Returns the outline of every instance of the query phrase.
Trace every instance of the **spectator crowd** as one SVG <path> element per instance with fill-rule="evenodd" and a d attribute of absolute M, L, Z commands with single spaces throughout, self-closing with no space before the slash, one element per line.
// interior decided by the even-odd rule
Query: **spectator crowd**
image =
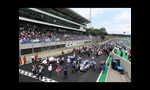
<path fill-rule="evenodd" d="M 63 41 L 70 40 L 77 40 L 90 39 L 89 37 L 80 33 L 74 33 L 70 31 L 62 31 L 61 29 L 59 30 L 51 30 L 45 27 L 38 27 L 34 25 L 35 26 L 30 26 L 27 24 L 21 24 L 19 27 L 19 39 L 22 40 L 34 40 L 45 39 L 43 40 L 48 39 L 54 39 Z"/>

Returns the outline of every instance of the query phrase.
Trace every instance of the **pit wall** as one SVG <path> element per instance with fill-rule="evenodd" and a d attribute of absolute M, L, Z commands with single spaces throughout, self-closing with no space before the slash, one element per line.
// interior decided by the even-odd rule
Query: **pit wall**
<path fill-rule="evenodd" d="M 50 46 L 63 45 L 65 45 L 65 47 L 69 47 L 83 45 L 87 43 L 85 42 L 90 43 L 92 42 L 89 40 L 78 40 L 74 41 L 66 41 L 52 42 L 46 42 L 36 43 L 32 43 L 20 44 L 20 49 L 31 49 L 33 44 L 34 49 L 35 48 L 37 48 Z"/>
<path fill-rule="evenodd" d="M 120 59 L 120 66 L 124 68 L 125 72 L 125 73 L 130 80 L 131 78 L 131 62 L 130 62 L 127 60 L 119 56 L 114 53 L 114 49 L 112 52 L 112 59 Z M 111 61 L 108 69 L 108 71 L 107 76 L 109 75 L 109 70 L 111 67 Z M 107 77 L 106 76 L 106 80 L 104 81 L 107 81 Z"/>

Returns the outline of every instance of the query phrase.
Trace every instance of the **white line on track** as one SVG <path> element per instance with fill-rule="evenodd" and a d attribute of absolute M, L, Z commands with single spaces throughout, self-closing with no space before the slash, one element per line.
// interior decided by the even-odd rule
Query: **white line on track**
<path fill-rule="evenodd" d="M 36 76 L 33 76 L 33 73 L 20 69 L 19 70 L 19 74 L 21 74 L 32 78 L 36 79 Z M 39 79 L 40 81 L 45 82 L 59 82 L 55 80 L 53 80 L 51 79 L 43 76 L 43 79 Z"/>

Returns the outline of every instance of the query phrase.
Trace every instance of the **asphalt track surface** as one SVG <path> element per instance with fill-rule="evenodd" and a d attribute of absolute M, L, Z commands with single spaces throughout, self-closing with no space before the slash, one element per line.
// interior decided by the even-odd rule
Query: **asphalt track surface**
<path fill-rule="evenodd" d="M 106 61 L 106 60 L 108 56 L 106 53 L 102 53 L 102 55 L 97 58 L 96 57 L 94 53 L 94 52 L 90 54 L 90 57 L 87 56 L 89 55 L 83 55 L 80 57 L 84 60 L 88 60 L 87 59 L 91 60 L 92 55 L 93 56 L 95 57 L 96 65 L 96 69 L 94 72 L 92 68 L 91 68 L 86 72 L 80 72 L 80 75 L 78 75 L 78 72 L 76 72 L 72 73 L 71 65 L 67 68 L 68 74 L 68 78 L 65 80 L 63 80 L 63 71 L 67 61 L 66 60 L 68 56 L 68 55 L 72 55 L 72 53 L 66 54 L 64 55 L 65 61 L 63 64 L 63 70 L 60 71 L 59 76 L 56 75 L 56 70 L 55 72 L 56 68 L 54 67 L 53 66 L 52 76 L 51 78 L 49 77 L 48 68 L 47 66 L 43 66 L 45 67 L 45 71 L 43 72 L 43 76 L 57 81 L 60 82 L 96 82 L 97 79 L 100 73 L 99 69 L 97 68 L 101 67 L 98 65 L 100 65 L 100 61 Z M 43 82 L 37 79 L 32 78 L 21 74 L 19 74 L 19 82 Z M 28 63 L 30 64 L 24 64 L 26 65 L 19 66 L 19 69 L 25 70 L 31 72 L 33 71 L 31 71 L 32 67 L 32 63 Z M 75 61 L 77 58 L 78 54 L 76 54 Z M 38 65 L 38 62 L 35 64 Z"/>

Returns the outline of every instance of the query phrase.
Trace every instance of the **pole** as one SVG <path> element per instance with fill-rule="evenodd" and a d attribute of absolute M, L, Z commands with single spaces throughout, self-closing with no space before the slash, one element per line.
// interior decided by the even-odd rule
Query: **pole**
<path fill-rule="evenodd" d="M 43 42 L 41 42 L 41 52 L 43 52 Z"/>
<path fill-rule="evenodd" d="M 72 49 L 73 47 L 73 38 L 72 40 Z"/>
<path fill-rule="evenodd" d="M 21 50 L 20 39 L 19 42 L 19 55 L 21 58 Z"/>
<path fill-rule="evenodd" d="M 34 52 L 33 42 L 33 38 L 32 40 L 32 56 Z"/>
<path fill-rule="evenodd" d="M 62 50 L 62 41 L 59 42 L 61 42 L 60 45 L 60 50 Z"/>
<path fill-rule="evenodd" d="M 67 48 L 66 45 L 67 47 L 66 43 L 67 41 L 65 39 L 65 49 Z"/>
<path fill-rule="evenodd" d="M 89 19 L 90 23 L 89 24 L 89 28 L 91 28 L 91 9 L 90 7 L 90 12 Z"/>
<path fill-rule="evenodd" d="M 92 44 L 92 35 L 91 37 L 91 46 Z"/>
<path fill-rule="evenodd" d="M 55 41 L 55 50 L 56 48 L 56 39 Z"/>
<path fill-rule="evenodd" d="M 51 40 L 50 42 L 49 40 L 49 53 L 50 51 L 50 47 L 51 49 L 50 44 Z"/>

